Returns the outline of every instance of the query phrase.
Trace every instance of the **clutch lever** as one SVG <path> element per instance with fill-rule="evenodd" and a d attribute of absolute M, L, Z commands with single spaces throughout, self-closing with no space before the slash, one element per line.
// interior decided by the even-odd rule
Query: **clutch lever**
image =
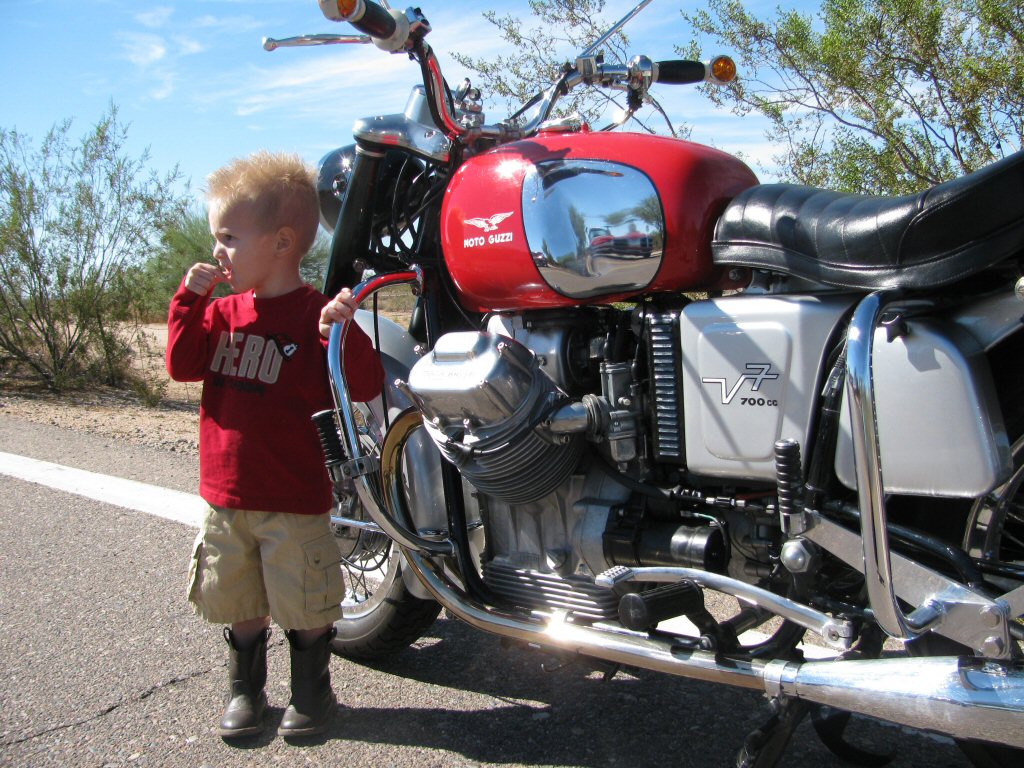
<path fill-rule="evenodd" d="M 263 48 L 267 51 L 272 51 L 282 47 L 297 47 L 340 44 L 372 44 L 372 38 L 368 35 L 349 35 L 315 34 L 313 35 L 304 35 L 280 39 L 267 37 L 263 38 Z"/>

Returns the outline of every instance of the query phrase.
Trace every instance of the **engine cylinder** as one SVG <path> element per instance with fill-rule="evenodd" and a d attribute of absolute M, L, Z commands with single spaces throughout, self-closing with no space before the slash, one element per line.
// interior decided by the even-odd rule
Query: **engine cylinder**
<path fill-rule="evenodd" d="M 510 503 L 525 503 L 537 500 L 554 490 L 572 473 L 583 450 L 582 436 L 554 434 L 543 425 L 549 415 L 569 399 L 541 369 L 532 351 L 510 338 L 490 333 L 461 332 L 442 335 L 432 351 L 414 366 L 405 389 L 424 414 L 426 429 L 443 455 L 480 491 Z"/>

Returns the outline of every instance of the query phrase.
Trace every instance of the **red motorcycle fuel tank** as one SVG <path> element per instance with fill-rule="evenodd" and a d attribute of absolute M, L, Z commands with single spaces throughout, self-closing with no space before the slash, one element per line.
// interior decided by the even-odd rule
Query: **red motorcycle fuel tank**
<path fill-rule="evenodd" d="M 485 312 L 553 308 L 624 300 L 642 293 L 671 292 L 726 287 L 712 262 L 710 245 L 716 220 L 730 198 L 758 181 L 752 171 L 736 158 L 702 145 L 648 134 L 583 132 L 577 133 L 540 133 L 537 137 L 504 145 L 469 159 L 459 169 L 447 188 L 442 211 L 442 241 L 447 265 L 466 309 Z"/>

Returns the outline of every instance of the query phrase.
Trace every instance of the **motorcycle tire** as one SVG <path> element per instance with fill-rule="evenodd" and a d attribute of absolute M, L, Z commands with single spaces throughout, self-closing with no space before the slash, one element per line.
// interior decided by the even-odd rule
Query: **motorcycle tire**
<path fill-rule="evenodd" d="M 337 632 L 331 643 L 331 649 L 337 655 L 356 660 L 374 660 L 384 658 L 404 649 L 422 636 L 436 620 L 441 608 L 436 601 L 417 598 L 408 591 L 401 576 L 400 557 L 395 546 L 390 544 L 394 552 L 391 559 L 396 564 L 389 570 L 394 576 L 385 580 L 371 598 L 375 602 L 369 609 L 342 607 L 347 616 L 334 624 Z"/>
<path fill-rule="evenodd" d="M 440 606 L 436 601 L 417 598 L 408 591 L 402 576 L 402 558 L 398 546 L 383 534 L 338 526 L 332 521 L 342 558 L 346 593 L 341 605 L 343 618 L 335 623 L 336 635 L 331 644 L 334 653 L 348 658 L 365 660 L 382 658 L 401 650 L 417 640 L 433 623 L 440 611 Z M 355 517 L 367 519 L 360 504 Z"/>

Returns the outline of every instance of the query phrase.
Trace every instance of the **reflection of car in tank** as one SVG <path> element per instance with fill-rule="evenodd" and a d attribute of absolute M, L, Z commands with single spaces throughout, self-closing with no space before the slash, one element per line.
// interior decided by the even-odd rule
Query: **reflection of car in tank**
<path fill-rule="evenodd" d="M 637 230 L 636 225 L 631 222 L 627 234 L 614 236 L 608 228 L 596 227 L 588 229 L 589 247 L 590 256 L 606 256 L 620 258 L 646 258 L 651 256 L 652 250 L 652 238 L 648 235 Z"/>

